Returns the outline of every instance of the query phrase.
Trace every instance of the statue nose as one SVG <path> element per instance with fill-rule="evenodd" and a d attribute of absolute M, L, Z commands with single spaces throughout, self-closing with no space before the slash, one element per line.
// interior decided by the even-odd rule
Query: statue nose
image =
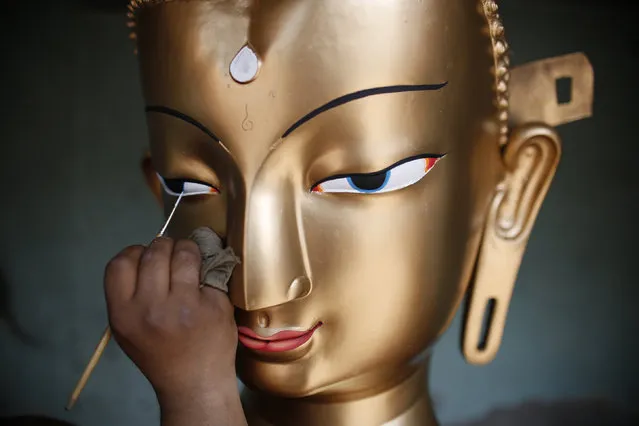
<path fill-rule="evenodd" d="M 242 231 L 243 249 L 241 273 L 235 275 L 230 286 L 230 297 L 235 306 L 248 311 L 263 309 L 294 301 L 308 296 L 312 290 L 312 283 L 307 266 L 306 251 L 303 227 L 293 190 L 285 185 L 257 185 L 246 199 L 245 218 Z"/>

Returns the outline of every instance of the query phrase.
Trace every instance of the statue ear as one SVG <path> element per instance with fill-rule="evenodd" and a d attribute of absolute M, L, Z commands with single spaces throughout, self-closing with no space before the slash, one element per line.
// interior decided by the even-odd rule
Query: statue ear
<path fill-rule="evenodd" d="M 463 354 L 470 364 L 485 364 L 493 360 L 500 346 L 513 289 L 521 262 L 532 228 L 555 173 L 561 153 L 560 139 L 553 129 L 545 125 L 526 125 L 514 130 L 503 153 L 503 161 L 505 169 L 505 178 L 497 187 L 486 222 L 467 305 L 462 342 Z"/>
<path fill-rule="evenodd" d="M 151 160 L 151 156 L 149 152 L 147 152 L 141 161 L 141 168 L 145 178 L 147 185 L 158 202 L 162 207 L 163 203 L 163 192 L 161 184 L 156 172 L 154 168 Z"/>

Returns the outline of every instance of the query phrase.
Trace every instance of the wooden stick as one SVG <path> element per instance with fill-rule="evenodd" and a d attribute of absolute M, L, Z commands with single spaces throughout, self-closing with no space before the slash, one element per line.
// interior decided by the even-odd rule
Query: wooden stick
<path fill-rule="evenodd" d="M 107 326 L 95 350 L 82 375 L 76 385 L 70 397 L 65 410 L 71 410 L 77 401 L 87 382 L 93 371 L 97 365 L 106 347 L 112 336 L 112 332 L 109 326 Z M 183 191 L 178 197 L 171 211 L 162 228 L 158 234 L 156 234 L 156 238 L 163 236 L 180 202 L 184 195 Z"/>
<path fill-rule="evenodd" d="M 112 335 L 111 329 L 108 325 L 95 350 L 82 375 L 76 385 L 71 395 L 66 408 L 67 410 L 71 410 L 75 404 L 84 388 L 88 380 L 99 361 Z"/>

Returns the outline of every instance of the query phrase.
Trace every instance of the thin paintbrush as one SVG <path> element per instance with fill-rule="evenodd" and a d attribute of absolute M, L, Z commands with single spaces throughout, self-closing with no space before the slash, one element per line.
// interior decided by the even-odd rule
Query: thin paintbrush
<path fill-rule="evenodd" d="M 83 373 L 75 387 L 69 399 L 66 409 L 71 410 L 77 401 L 88 380 L 100 359 L 108 343 L 112 336 L 112 331 L 108 325 Z M 156 237 L 161 237 L 164 235 L 185 192 L 182 192 L 178 197 L 166 221 Z"/>

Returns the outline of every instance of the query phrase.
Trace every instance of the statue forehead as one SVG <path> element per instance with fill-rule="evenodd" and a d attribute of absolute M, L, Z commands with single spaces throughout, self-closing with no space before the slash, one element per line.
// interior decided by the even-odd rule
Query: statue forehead
<path fill-rule="evenodd" d="M 491 57 L 488 38 L 480 33 L 485 21 L 476 3 L 458 0 L 389 1 L 339 0 L 272 0 L 259 2 L 247 9 L 246 2 L 226 1 L 174 1 L 146 8 L 137 15 L 138 40 L 145 98 L 149 104 L 167 106 L 193 116 L 214 130 L 223 139 L 241 139 L 249 121 L 251 130 L 260 130 L 259 136 L 272 141 L 303 115 L 340 96 L 366 89 L 396 85 L 416 85 L 449 83 L 445 91 L 450 95 L 460 92 L 468 73 L 468 63 L 478 51 L 488 84 Z M 230 74 L 231 62 L 245 45 L 255 52 L 260 64 L 256 78 L 248 84 L 238 84 Z"/>

